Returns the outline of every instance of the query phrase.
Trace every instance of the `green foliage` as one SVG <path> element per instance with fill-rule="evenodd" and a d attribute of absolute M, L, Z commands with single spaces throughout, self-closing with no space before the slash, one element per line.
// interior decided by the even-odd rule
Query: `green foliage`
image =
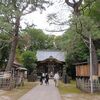
<path fill-rule="evenodd" d="M 78 17 L 74 16 L 73 17 L 70 21 L 71 21 L 70 27 L 70 31 L 71 29 L 74 33 L 79 34 L 82 36 L 81 34 L 82 34 L 87 37 L 89 37 L 90 33 L 91 34 L 93 39 L 96 38 L 100 37 L 100 33 L 98 29 L 97 25 L 94 21 L 94 20 L 89 17 L 81 15 L 81 16 Z"/>
<path fill-rule="evenodd" d="M 83 41 L 80 36 L 80 35 L 77 34 L 72 31 L 74 30 L 69 29 L 71 30 L 66 31 L 65 33 L 61 38 L 61 40 L 59 40 L 59 43 L 63 45 L 60 45 L 60 48 L 64 50 L 65 52 L 66 50 L 66 61 L 67 63 L 71 63 L 71 64 L 76 62 L 85 61 L 87 60 L 89 54 L 89 50 L 88 49 L 85 45 Z"/>
<path fill-rule="evenodd" d="M 44 34 L 44 32 L 42 30 L 33 28 L 27 28 L 29 29 L 25 29 L 21 34 L 22 38 L 20 38 L 19 45 L 18 47 L 22 49 L 24 48 L 25 49 L 33 51 L 33 50 L 37 50 L 40 49 L 38 50 L 45 49 L 54 49 L 55 45 L 54 47 L 54 36 L 52 35 L 48 35 Z"/>
<path fill-rule="evenodd" d="M 97 28 L 97 24 L 96 26 L 93 20 L 88 17 L 82 16 L 78 17 L 80 18 L 72 18 L 71 26 L 60 39 L 57 40 L 61 41 L 56 44 L 60 43 L 59 44 L 60 48 L 62 48 L 65 52 L 66 50 L 67 54 L 66 56 L 67 60 L 65 61 L 69 61 L 66 63 L 74 62 L 72 63 L 83 61 L 87 61 L 87 60 L 89 56 L 89 51 L 85 44 L 84 44 L 81 34 L 82 34 L 87 37 L 90 35 L 88 34 L 91 34 L 93 39 L 100 38 L 100 36 L 99 32 Z M 81 22 L 82 26 L 81 26 L 79 21 L 81 20 Z M 76 27 L 76 23 L 77 25 L 77 30 Z M 78 31 L 79 33 L 76 32 Z"/>
<path fill-rule="evenodd" d="M 35 9 L 38 8 L 39 8 L 41 12 L 44 8 L 45 10 L 44 4 L 49 4 L 49 1 L 41 0 L 0 0 L 0 33 L 3 32 L 12 36 L 11 37 L 12 39 L 10 40 L 14 40 L 10 43 L 12 43 L 11 48 L 12 49 L 10 53 L 11 57 L 10 55 L 9 58 L 7 66 L 7 70 L 10 70 L 13 63 L 12 63 L 14 59 L 15 55 L 15 53 L 18 42 L 17 38 L 19 37 L 19 32 L 21 27 L 20 26 L 20 22 L 23 16 L 27 14 L 29 14 L 37 10 Z"/>
<path fill-rule="evenodd" d="M 10 46 L 7 42 L 0 40 L 0 67 L 2 67 L 2 68 L 6 66 L 7 62 L 9 56 Z"/>
<path fill-rule="evenodd" d="M 66 45 L 65 39 L 66 41 L 65 37 L 61 36 L 57 36 L 55 39 L 55 45 L 56 49 L 61 50 L 63 49 L 64 51 L 66 48 L 65 44 Z"/>
<path fill-rule="evenodd" d="M 50 50 L 54 49 L 52 50 L 56 49 L 55 42 L 55 36 L 53 35 L 47 35 L 46 38 L 45 48 Z"/>
<path fill-rule="evenodd" d="M 62 37 L 57 38 L 56 46 L 60 48 L 60 49 L 62 48 L 65 52 L 66 50 L 66 58 L 67 70 L 68 74 L 72 76 L 71 74 L 73 73 L 74 74 L 75 67 L 73 67 L 74 64 L 78 62 L 87 61 L 89 58 L 89 48 L 86 47 L 90 45 L 86 45 L 86 38 L 89 38 L 90 34 L 91 34 L 93 40 L 95 40 L 100 39 L 100 26 L 99 28 L 100 24 L 98 23 L 100 20 L 100 15 L 99 11 L 100 13 L 99 7 L 100 9 L 100 1 L 98 0 L 84 0 L 84 4 L 82 4 L 80 8 L 84 8 L 80 13 L 80 15 L 76 16 L 77 15 L 72 15 L 72 17 L 69 22 L 70 22 L 70 27 L 65 33 Z M 100 50 L 97 49 L 98 57 L 99 59 L 100 51 Z M 60 42 L 61 43 L 57 43 L 59 40 Z"/>
<path fill-rule="evenodd" d="M 100 34 L 96 24 L 95 23 L 90 17 L 82 16 L 78 16 L 80 17 L 73 16 L 71 20 L 70 21 L 70 27 L 65 33 L 63 36 L 56 38 L 56 46 L 62 50 L 64 50 L 66 53 L 66 57 L 67 71 L 68 75 L 72 76 L 74 79 L 75 73 L 75 66 L 72 66 L 76 64 L 75 63 L 81 62 L 88 61 L 89 57 L 89 50 L 85 43 L 84 44 L 83 38 L 83 34 L 85 37 L 89 37 L 90 33 L 91 34 L 93 39 L 95 39 L 100 38 Z"/>
<path fill-rule="evenodd" d="M 74 67 L 75 63 L 76 63 L 84 61 L 87 61 L 89 57 L 89 51 L 85 44 L 84 43 L 80 35 L 78 33 L 77 35 L 74 29 L 74 32 L 71 28 L 69 29 L 64 33 L 66 34 L 63 34 L 63 35 L 56 38 L 57 39 L 56 43 L 57 47 L 58 45 L 61 51 L 62 50 L 64 51 L 66 55 L 65 56 L 66 58 L 65 63 L 66 61 L 67 70 L 67 74 L 73 78 L 75 78 L 75 65 Z"/>
<path fill-rule="evenodd" d="M 0 67 L 3 68 L 6 66 L 9 54 L 10 48 L 10 44 L 9 39 L 10 39 L 9 35 L 4 33 L 0 33 Z"/>
<path fill-rule="evenodd" d="M 95 0 L 95 1 L 92 5 L 89 11 L 89 8 L 86 13 L 89 13 L 87 15 L 94 19 L 98 24 L 100 21 L 100 9 L 99 11 L 100 5 L 100 0 Z"/>
<path fill-rule="evenodd" d="M 0 26 L 1 30 L 0 28 L 1 32 L 5 32 L 7 34 L 11 34 L 12 29 L 13 27 L 13 23 L 14 25 L 12 18 L 13 20 L 13 16 L 16 15 L 14 13 L 14 9 L 12 5 L 10 4 L 7 5 L 4 3 L 5 4 L 1 3 L 1 0 L 0 3 Z"/>
<path fill-rule="evenodd" d="M 9 35 L 5 33 L 0 33 L 0 40 L 8 40 L 9 42 L 10 38 L 10 35 Z"/>
<path fill-rule="evenodd" d="M 87 47 L 85 45 L 81 40 L 77 39 L 76 43 L 75 41 L 73 45 L 74 46 L 70 46 L 69 44 L 69 49 L 67 50 L 66 61 L 67 67 L 67 71 L 68 75 L 72 77 L 73 78 L 75 78 L 75 74 L 76 76 L 75 71 L 75 63 L 83 62 L 88 60 L 89 58 L 89 51 Z"/>
<path fill-rule="evenodd" d="M 35 49 L 35 50 L 39 49 L 43 49 L 45 44 L 45 41 L 46 37 L 42 30 L 38 29 L 29 29 L 25 31 L 29 34 L 30 38 L 30 45 L 31 43 L 30 49 Z"/>
<path fill-rule="evenodd" d="M 36 64 L 35 65 L 36 59 L 36 53 L 31 51 L 24 51 L 26 52 L 22 53 L 22 62 L 24 66 L 24 67 L 28 69 L 28 74 L 30 74 L 34 71 L 32 70 L 35 70 Z"/>

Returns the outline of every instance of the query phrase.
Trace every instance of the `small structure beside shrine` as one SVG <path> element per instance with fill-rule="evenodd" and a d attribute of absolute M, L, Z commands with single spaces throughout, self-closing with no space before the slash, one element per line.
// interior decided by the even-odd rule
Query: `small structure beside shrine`
<path fill-rule="evenodd" d="M 6 70 L 1 69 L 0 74 L 0 89 L 10 90 L 16 87 L 17 86 L 24 85 L 25 73 L 27 70 L 26 68 L 23 68 L 21 64 L 14 62 L 13 65 L 12 70 L 9 72 L 4 71 Z"/>
<path fill-rule="evenodd" d="M 27 69 L 23 67 L 24 66 L 18 63 L 14 62 L 12 69 L 12 74 L 15 80 L 15 85 L 17 86 L 24 85 L 24 81 L 27 76 L 26 73 L 27 73 Z"/>
<path fill-rule="evenodd" d="M 90 87 L 91 89 L 90 82 L 90 67 L 88 63 L 87 62 L 83 62 L 81 63 L 77 63 L 76 66 L 76 86 L 83 91 L 88 92 L 90 92 Z M 96 92 L 100 92 L 100 61 L 98 61 L 98 75 L 94 75 L 92 76 L 93 78 L 93 91 Z"/>

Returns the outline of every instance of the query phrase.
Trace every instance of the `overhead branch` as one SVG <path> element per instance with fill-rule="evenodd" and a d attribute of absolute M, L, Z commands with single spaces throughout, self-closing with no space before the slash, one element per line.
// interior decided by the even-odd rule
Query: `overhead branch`
<path fill-rule="evenodd" d="M 69 6 L 73 8 L 74 6 L 74 4 L 69 2 L 69 0 L 65 0 L 65 1 Z"/>
<path fill-rule="evenodd" d="M 77 1 L 73 0 L 74 3 L 77 3 L 75 2 Z"/>
<path fill-rule="evenodd" d="M 80 11 L 79 7 L 81 6 L 83 0 L 79 0 L 77 3 L 75 0 L 73 0 L 73 3 L 69 2 L 69 0 L 65 0 L 65 1 L 68 5 L 69 6 L 73 8 L 75 13 L 78 14 Z"/>

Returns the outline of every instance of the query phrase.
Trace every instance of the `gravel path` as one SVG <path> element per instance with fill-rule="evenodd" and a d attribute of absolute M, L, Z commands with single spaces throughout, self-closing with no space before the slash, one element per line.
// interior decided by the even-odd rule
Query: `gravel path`
<path fill-rule="evenodd" d="M 53 80 L 50 80 L 50 81 L 49 85 L 39 85 L 34 88 L 31 90 L 26 94 L 19 99 L 20 100 L 61 100 L 61 98 L 57 88 L 54 86 L 54 84 Z"/>

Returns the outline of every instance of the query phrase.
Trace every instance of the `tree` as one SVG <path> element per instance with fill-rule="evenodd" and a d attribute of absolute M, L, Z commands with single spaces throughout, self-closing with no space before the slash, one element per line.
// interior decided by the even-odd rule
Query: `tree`
<path fill-rule="evenodd" d="M 46 40 L 47 37 L 41 29 L 29 28 L 24 31 L 25 32 L 26 32 L 30 39 L 28 42 L 28 47 L 27 45 L 28 48 L 26 49 L 33 50 L 44 49 L 45 48 Z"/>
<path fill-rule="evenodd" d="M 25 50 L 29 50 L 34 51 L 32 50 L 37 50 L 40 49 L 38 50 L 49 49 L 54 49 L 55 48 L 54 44 L 54 40 L 55 36 L 51 35 L 47 35 L 40 29 L 30 28 L 25 29 L 20 35 L 21 35 L 21 36 L 18 47 L 19 49 L 20 47 L 23 51 L 23 48 Z"/>
<path fill-rule="evenodd" d="M 84 24 L 82 23 L 82 19 L 80 19 L 80 16 L 79 13 L 81 10 L 75 10 L 75 6 L 76 6 L 76 8 L 78 9 L 82 3 L 82 0 L 79 0 L 79 2 L 78 3 L 80 4 L 77 6 L 75 5 L 73 6 L 70 3 L 68 3 L 69 2 L 69 0 L 67 0 L 67 2 L 66 3 L 71 7 L 74 9 L 75 15 L 78 15 L 78 16 L 76 16 L 77 22 L 75 21 L 76 23 L 75 23 L 76 31 L 78 34 L 80 34 L 84 42 L 88 47 L 89 48 L 89 45 L 90 43 L 89 43 L 89 34 L 91 34 L 91 28 L 90 27 L 91 27 L 91 25 L 90 26 L 87 26 L 87 24 L 85 24 L 86 25 L 85 28 L 86 28 L 86 34 L 84 35 L 84 31 L 85 29 L 83 29 L 84 28 Z M 99 70 L 97 69 L 97 55 L 96 55 L 96 50 L 93 42 L 93 38 L 91 42 L 92 42 L 92 48 L 91 49 L 92 49 L 92 64 L 93 64 L 93 68 L 94 70 L 93 70 L 93 75 L 97 75 L 97 70 Z M 73 0 L 74 4 L 78 4 L 75 2 L 75 0 Z M 77 11 L 79 11 L 77 12 Z M 94 1 L 94 0 L 93 1 Z M 79 3 L 80 2 L 80 3 Z M 90 22 L 89 22 L 90 23 Z"/>
<path fill-rule="evenodd" d="M 28 72 L 28 76 L 29 75 L 34 71 L 32 70 L 35 70 L 36 65 L 35 67 L 36 57 L 36 53 L 31 51 L 26 51 L 20 55 L 22 56 L 22 61 L 25 68 L 27 68 Z"/>
<path fill-rule="evenodd" d="M 4 69 L 5 69 L 7 62 L 10 49 L 10 43 L 9 38 L 10 38 L 7 34 L 3 33 L 1 33 L 0 36 L 0 67 Z"/>
<path fill-rule="evenodd" d="M 55 40 L 55 36 L 53 35 L 47 35 L 46 38 L 47 36 L 46 41 L 46 45 L 45 43 L 46 49 L 50 49 L 48 50 L 52 49 L 50 50 L 54 49 L 52 50 L 56 49 Z"/>
<path fill-rule="evenodd" d="M 43 5 L 44 3 L 48 3 L 47 1 L 43 0 L 4 0 L 0 1 L 0 16 L 1 14 L 0 18 L 2 19 L 2 23 L 3 23 L 1 27 L 0 28 L 2 31 L 6 31 L 6 32 L 12 35 L 11 42 L 11 48 L 9 56 L 9 58 L 6 69 L 7 71 L 11 70 L 12 65 L 14 60 L 16 49 L 16 48 L 18 41 L 19 35 L 20 25 L 20 21 L 22 17 L 23 16 L 32 12 L 36 10 L 37 7 L 41 9 L 42 10 L 44 9 Z M 10 27 L 8 28 L 10 29 L 7 28 L 6 30 L 6 28 L 7 27 Z M 7 32 L 7 30 L 8 29 L 9 30 Z M 6 26 L 6 27 L 5 27 L 3 26 Z"/>

